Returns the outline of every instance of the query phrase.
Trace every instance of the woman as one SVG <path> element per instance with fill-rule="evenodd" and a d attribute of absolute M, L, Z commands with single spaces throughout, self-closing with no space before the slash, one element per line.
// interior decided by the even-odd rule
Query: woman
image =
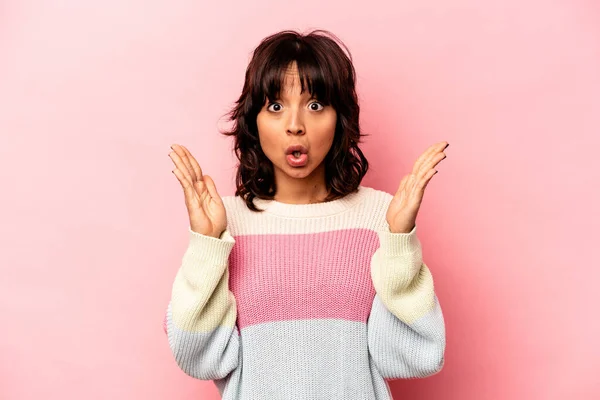
<path fill-rule="evenodd" d="M 189 217 L 189 244 L 176 275 L 164 323 L 171 350 L 180 368 L 190 376 L 215 382 L 223 399 L 392 399 L 386 379 L 425 377 L 438 373 L 443 367 L 445 346 L 445 324 L 431 274 L 423 260 L 415 222 L 425 187 L 443 158 L 448 142 L 435 143 L 420 156 L 411 173 L 402 179 L 395 195 L 360 185 L 369 165 L 359 148 L 359 109 L 355 88 L 355 73 L 349 50 L 347 56 L 332 33 L 320 30 L 304 35 L 288 30 L 266 37 L 255 50 L 247 69 L 242 93 L 230 114 L 234 129 L 223 133 L 235 138 L 235 151 L 239 161 L 236 195 L 220 197 L 214 184 L 185 146 L 172 145 L 173 172 L 182 186 Z"/>

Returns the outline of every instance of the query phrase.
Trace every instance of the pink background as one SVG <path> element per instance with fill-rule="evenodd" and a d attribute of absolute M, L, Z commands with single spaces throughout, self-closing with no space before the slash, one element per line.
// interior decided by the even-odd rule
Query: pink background
<path fill-rule="evenodd" d="M 230 140 L 216 132 L 241 89 L 250 53 L 263 37 L 282 29 L 326 28 L 344 40 L 353 53 L 358 79 L 362 128 L 371 135 L 362 147 L 372 166 L 363 184 L 393 193 L 422 150 L 443 139 L 451 144 L 437 174 L 428 185 L 417 223 L 426 261 L 432 270 L 447 324 L 446 365 L 441 373 L 425 380 L 391 381 L 397 399 L 600 399 L 600 325 L 596 306 L 600 303 L 599 218 L 600 90 L 600 8 L 598 1 L 543 0 L 367 2 L 351 6 L 348 1 L 223 1 L 66 1 L 5 0 L 0 3 L 0 176 L 2 183 L 0 278 L 0 399 L 217 399 L 214 383 L 195 380 L 177 368 L 161 326 L 174 277 L 187 243 L 187 213 L 168 153 L 171 142 L 187 145 L 224 195 L 233 195 L 235 161 Z"/>

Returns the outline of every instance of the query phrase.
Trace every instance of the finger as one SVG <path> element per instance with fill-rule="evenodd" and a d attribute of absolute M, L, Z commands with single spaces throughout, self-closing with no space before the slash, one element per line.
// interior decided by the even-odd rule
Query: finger
<path fill-rule="evenodd" d="M 200 204 L 204 202 L 210 194 L 208 193 L 206 185 L 202 178 L 202 171 L 199 165 L 189 151 L 185 146 L 175 144 L 170 147 L 175 151 L 171 154 L 174 161 L 179 167 L 183 174 L 190 182 L 195 192 L 194 197 L 197 201 Z M 189 162 L 187 164 L 183 163 L 185 159 Z M 180 153 L 184 155 L 184 158 L 180 157 Z M 179 164 L 184 164 L 185 168 Z M 195 172 L 197 167 L 198 174 Z M 190 160 L 193 160 L 194 166 Z"/>
<path fill-rule="evenodd" d="M 443 141 L 432 145 L 419 157 L 415 163 L 414 167 L 412 172 L 416 175 L 422 175 L 423 169 L 422 171 L 424 165 L 437 153 L 444 150 L 450 143 Z"/>
<path fill-rule="evenodd" d="M 171 151 L 173 152 L 169 153 L 169 157 L 171 158 L 175 165 L 189 182 L 191 185 L 194 181 L 194 180 L 190 172 L 190 171 L 176 151 Z"/>
<path fill-rule="evenodd" d="M 434 169 L 430 169 L 426 174 L 419 182 L 418 186 L 418 190 L 421 194 L 421 197 L 424 192 L 425 189 L 431 180 L 431 179 L 438 171 Z"/>
<path fill-rule="evenodd" d="M 437 150 L 428 157 L 420 167 L 417 173 L 418 177 L 423 177 L 428 171 L 436 166 L 440 162 L 447 157 L 443 150 L 446 146 L 442 148 Z"/>
<path fill-rule="evenodd" d="M 204 180 L 206 184 L 209 193 L 212 199 L 220 203 L 222 202 L 220 196 L 217 191 L 216 186 L 212 178 L 208 175 L 204 175 Z"/>
<path fill-rule="evenodd" d="M 186 167 L 191 178 L 191 182 L 196 182 L 197 178 L 194 170 L 188 158 L 186 153 L 183 149 L 182 146 L 175 144 L 174 143 L 171 147 L 180 158 L 182 162 Z"/>
<path fill-rule="evenodd" d="M 427 174 L 430 170 L 435 168 L 441 161 L 447 157 L 445 153 L 441 152 L 440 152 L 438 153 L 437 153 L 422 167 L 422 171 L 420 171 L 423 175 Z"/>
<path fill-rule="evenodd" d="M 183 145 L 179 145 L 184 151 L 186 154 L 195 172 L 197 181 L 198 180 L 202 180 L 203 178 L 202 170 L 199 164 L 196 159 L 192 156 L 191 152 L 184 146 Z"/>
<path fill-rule="evenodd" d="M 417 174 L 420 169 L 429 156 L 436 148 L 439 144 L 439 142 L 428 147 L 418 158 L 415 163 L 413 167 L 412 173 Z"/>
<path fill-rule="evenodd" d="M 190 183 L 181 172 L 177 167 L 172 172 L 177 178 L 183 188 L 185 200 L 187 204 L 194 204 L 195 201 L 198 201 L 195 191 Z"/>
<path fill-rule="evenodd" d="M 181 145 L 176 145 L 181 149 L 185 155 L 185 160 L 189 161 L 189 165 L 193 172 L 193 176 L 194 180 L 193 184 L 199 197 L 201 202 L 205 200 L 209 193 L 206 192 L 207 187 L 203 179 L 202 169 L 196 160 L 191 153 L 185 146 Z"/>
<path fill-rule="evenodd" d="M 415 164 L 413 171 L 417 176 L 422 176 L 424 172 L 430 168 L 427 165 L 431 159 L 441 152 L 449 145 L 447 141 L 442 141 L 431 146 L 421 155 Z"/>

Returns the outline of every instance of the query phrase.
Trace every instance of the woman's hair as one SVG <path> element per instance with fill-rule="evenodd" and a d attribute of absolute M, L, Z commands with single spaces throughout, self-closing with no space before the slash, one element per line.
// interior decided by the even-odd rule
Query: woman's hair
<path fill-rule="evenodd" d="M 233 123 L 232 129 L 221 133 L 235 138 L 235 153 L 240 163 L 237 170 L 235 195 L 241 196 L 250 210 L 260 212 L 253 202 L 254 197 L 273 201 L 276 191 L 273 164 L 265 155 L 260 145 L 256 119 L 267 98 L 272 101 L 278 98 L 286 70 L 295 60 L 297 65 L 302 91 L 308 86 L 308 91 L 324 105 L 331 105 L 337 113 L 337 119 L 333 144 L 325 159 L 325 183 L 329 193 L 325 201 L 333 200 L 356 191 L 369 167 L 367 160 L 358 146 L 361 136 L 369 136 L 361 133 L 359 125 L 359 106 L 355 86 L 355 72 L 350 51 L 336 36 L 326 30 L 315 30 L 305 35 L 287 29 L 264 38 L 254 51 L 246 71 L 242 93 L 231 111 L 226 114 Z M 340 42 L 347 52 L 347 56 L 336 42 Z"/>

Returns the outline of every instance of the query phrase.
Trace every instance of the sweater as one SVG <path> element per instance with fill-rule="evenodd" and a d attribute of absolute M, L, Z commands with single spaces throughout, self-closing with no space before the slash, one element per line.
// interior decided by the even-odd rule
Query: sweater
<path fill-rule="evenodd" d="M 170 300 L 162 323 L 170 348 L 178 367 L 188 375 L 201 380 L 212 380 L 224 400 L 326 400 L 392 400 L 388 380 L 404 378 L 424 378 L 438 373 L 443 367 L 446 335 L 443 315 L 430 270 L 423 261 L 421 244 L 416 234 L 417 225 L 408 233 L 392 233 L 386 220 L 386 213 L 393 196 L 387 192 L 360 185 L 357 191 L 327 203 L 293 204 L 254 198 L 255 206 L 266 211 L 259 213 L 250 211 L 240 196 L 222 196 L 227 215 L 227 228 L 219 238 L 199 234 L 189 229 L 189 243 L 175 276 Z"/>

